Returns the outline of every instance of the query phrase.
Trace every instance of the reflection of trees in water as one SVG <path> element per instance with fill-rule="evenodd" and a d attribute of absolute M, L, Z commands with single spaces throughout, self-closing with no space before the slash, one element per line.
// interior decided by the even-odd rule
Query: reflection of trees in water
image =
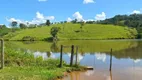
<path fill-rule="evenodd" d="M 117 51 L 113 50 L 113 54 L 112 54 L 114 57 L 119 59 L 124 58 L 129 58 L 137 60 L 138 59 L 142 59 L 142 53 L 141 55 L 142 49 L 142 42 L 140 41 L 138 42 L 136 43 L 138 44 L 130 44 L 129 48 Z M 110 52 L 103 52 L 107 55 L 110 55 Z M 98 54 L 98 53 L 89 53 L 92 54 Z M 100 53 L 99 54 L 103 54 L 104 53 Z"/>
<path fill-rule="evenodd" d="M 51 55 L 51 52 L 49 51 L 45 52 L 47 53 L 48 59 Z"/>
<path fill-rule="evenodd" d="M 127 58 L 136 59 L 134 60 L 138 59 L 142 59 L 142 52 L 141 54 L 142 50 L 142 42 L 138 42 L 138 45 L 135 47 L 131 47 L 127 49 L 122 50 L 113 52 L 113 56 L 120 59 L 121 58 Z"/>
<path fill-rule="evenodd" d="M 51 48 L 51 51 L 54 52 L 59 52 L 59 49 L 57 45 L 57 42 L 53 42 L 53 43 L 50 48 Z"/>

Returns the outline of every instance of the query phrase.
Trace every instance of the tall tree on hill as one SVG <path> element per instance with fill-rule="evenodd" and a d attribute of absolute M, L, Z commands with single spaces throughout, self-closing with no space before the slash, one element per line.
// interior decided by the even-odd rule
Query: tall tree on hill
<path fill-rule="evenodd" d="M 14 22 L 11 22 L 12 31 L 14 32 L 17 27 L 18 23 L 16 21 L 12 21 Z"/>
<path fill-rule="evenodd" d="M 12 21 L 14 22 L 11 22 L 11 26 L 12 28 L 16 28 L 18 24 L 16 21 Z"/>
<path fill-rule="evenodd" d="M 50 26 L 50 20 L 47 20 L 46 23 L 47 26 Z"/>

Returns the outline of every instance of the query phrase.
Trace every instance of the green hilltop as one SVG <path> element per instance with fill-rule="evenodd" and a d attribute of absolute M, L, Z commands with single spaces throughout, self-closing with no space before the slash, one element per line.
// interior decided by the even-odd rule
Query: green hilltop
<path fill-rule="evenodd" d="M 53 24 L 50 26 L 45 26 L 41 27 L 41 26 L 36 28 L 30 29 L 23 29 L 15 32 L 11 32 L 3 37 L 6 39 L 11 40 L 22 40 L 24 36 L 25 37 L 27 36 L 35 38 L 35 40 L 44 40 L 51 37 L 50 31 L 52 27 L 60 27 L 61 30 L 59 32 L 57 36 L 58 36 L 59 40 L 90 40 L 103 39 L 101 40 L 106 39 L 132 39 L 136 38 L 137 32 L 138 31 L 134 28 L 130 28 L 121 26 L 110 25 L 96 24 L 85 24 L 82 29 L 81 31 L 80 27 L 81 25 L 79 24 L 66 23 L 62 24 Z"/>

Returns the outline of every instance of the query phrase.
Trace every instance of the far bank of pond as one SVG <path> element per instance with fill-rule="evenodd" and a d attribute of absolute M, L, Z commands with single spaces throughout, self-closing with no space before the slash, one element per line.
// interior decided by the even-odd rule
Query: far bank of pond
<path fill-rule="evenodd" d="M 6 46 L 11 47 L 16 50 L 20 50 L 20 51 L 33 53 L 35 58 L 38 58 L 39 56 L 46 60 L 47 59 L 51 58 L 54 59 L 58 59 L 60 56 L 60 45 L 72 46 L 71 45 L 79 46 L 78 55 L 78 60 L 81 66 L 82 65 L 87 66 L 91 66 L 95 69 L 93 71 L 81 72 L 74 72 L 69 74 L 69 76 L 64 78 L 63 80 L 84 80 L 89 79 L 110 80 L 138 80 L 142 78 L 140 75 L 141 74 L 140 70 L 142 69 L 142 63 L 141 58 L 142 60 L 142 53 L 141 55 L 142 49 L 141 50 L 142 45 L 142 41 L 140 40 L 73 40 L 69 41 L 60 41 L 56 43 L 48 42 L 24 42 L 20 42 L 12 41 L 6 42 Z M 63 56 L 63 60 L 68 63 L 69 63 L 71 54 L 70 56 L 71 49 L 69 48 L 64 48 L 63 52 L 64 52 Z M 112 65 L 112 69 L 111 73 L 109 70 L 110 60 L 110 51 L 111 47 L 113 50 Z"/>

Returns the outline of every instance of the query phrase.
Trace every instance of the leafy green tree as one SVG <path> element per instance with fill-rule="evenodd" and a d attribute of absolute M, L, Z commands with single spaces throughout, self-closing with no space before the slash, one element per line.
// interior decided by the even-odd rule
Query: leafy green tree
<path fill-rule="evenodd" d="M 28 26 L 22 23 L 19 24 L 21 25 L 19 25 L 21 29 L 26 29 L 27 27 Z"/>
<path fill-rule="evenodd" d="M 58 27 L 52 27 L 50 32 L 53 38 L 53 39 L 57 39 L 57 35 L 60 30 L 60 28 Z"/>
<path fill-rule="evenodd" d="M 11 22 L 11 26 L 12 28 L 16 28 L 18 24 L 16 21 L 12 21 L 14 22 Z"/>
<path fill-rule="evenodd" d="M 50 24 L 50 20 L 47 20 L 46 23 L 47 26 L 50 26 L 51 22 Z"/>
<path fill-rule="evenodd" d="M 12 21 L 14 22 L 11 22 L 12 31 L 15 32 L 16 29 L 18 24 L 16 21 Z"/>
<path fill-rule="evenodd" d="M 70 21 L 74 24 L 77 23 L 77 19 Z"/>

